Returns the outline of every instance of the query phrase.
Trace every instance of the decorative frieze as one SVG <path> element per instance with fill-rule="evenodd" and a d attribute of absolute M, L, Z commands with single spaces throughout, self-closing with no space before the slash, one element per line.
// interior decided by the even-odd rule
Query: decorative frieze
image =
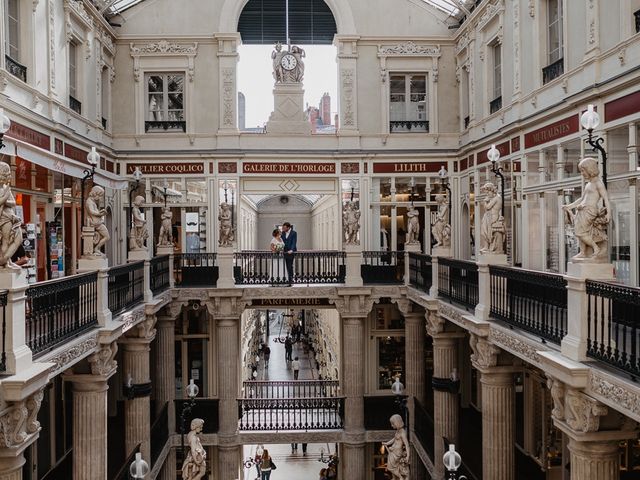
<path fill-rule="evenodd" d="M 482 14 L 478 20 L 477 27 L 481 30 L 489 24 L 493 19 L 496 15 L 501 14 L 504 10 L 504 0 L 498 0 L 493 3 L 486 6 Z"/>
<path fill-rule="evenodd" d="M 441 50 L 439 45 L 420 45 L 410 41 L 404 43 L 393 45 L 382 45 L 378 46 L 378 56 L 420 56 L 437 57 L 441 56 Z"/>
<path fill-rule="evenodd" d="M 538 348 L 523 341 L 515 336 L 515 334 L 511 334 L 493 329 L 491 329 L 489 335 L 489 340 L 493 342 L 508 351 L 520 357 L 524 357 L 536 365 L 540 365 L 540 358 L 537 352 Z"/>
<path fill-rule="evenodd" d="M 73 362 L 83 357 L 86 353 L 94 350 L 97 344 L 97 334 L 96 334 L 88 338 L 77 344 L 73 345 L 69 348 L 58 353 L 53 357 L 46 360 L 55 364 L 52 374 L 54 374 L 68 367 Z"/>
<path fill-rule="evenodd" d="M 235 88 L 235 70 L 232 68 L 223 68 L 222 73 L 223 81 L 222 85 L 223 97 L 223 127 L 232 128 L 235 126 L 234 117 L 234 108 L 235 100 L 234 96 Z"/>
<path fill-rule="evenodd" d="M 616 383 L 602 376 L 595 371 L 591 369 L 589 384 L 589 388 L 592 393 L 608 399 L 614 404 L 626 410 L 635 416 L 637 420 L 640 417 L 640 396 L 637 388 L 627 387 L 621 384 Z"/>
<path fill-rule="evenodd" d="M 158 55 L 162 56 L 169 55 L 197 55 L 197 50 L 198 44 L 197 42 L 186 44 L 169 42 L 165 40 L 161 40 L 159 41 L 137 46 L 132 43 L 130 45 L 130 52 L 131 56 L 150 55 Z"/>

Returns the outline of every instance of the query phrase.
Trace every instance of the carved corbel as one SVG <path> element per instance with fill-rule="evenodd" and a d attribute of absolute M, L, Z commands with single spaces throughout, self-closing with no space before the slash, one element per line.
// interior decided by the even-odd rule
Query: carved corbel
<path fill-rule="evenodd" d="M 599 427 L 600 417 L 607 415 L 608 408 L 596 400 L 579 391 L 571 389 L 566 392 L 565 397 L 565 411 L 566 421 L 570 428 L 577 432 L 585 433 L 598 431 Z"/>
<path fill-rule="evenodd" d="M 470 337 L 470 346 L 472 350 L 471 361 L 475 368 L 480 369 L 484 369 L 497 366 L 498 356 L 500 352 L 500 348 L 491 343 L 485 338 L 472 333 Z"/>
<path fill-rule="evenodd" d="M 26 422 L 26 433 L 31 434 L 37 433 L 40 429 L 40 422 L 36 419 L 41 406 L 44 396 L 44 386 L 43 388 L 34 393 L 28 397 L 25 403 L 28 412 L 28 416 Z"/>
<path fill-rule="evenodd" d="M 550 390 L 553 401 L 554 406 L 552 410 L 552 416 L 554 420 L 561 421 L 565 420 L 565 385 L 561 382 L 557 380 L 552 378 L 547 378 L 547 386 Z"/>
<path fill-rule="evenodd" d="M 444 331 L 445 322 L 444 318 L 440 316 L 437 310 L 428 310 L 425 315 L 426 321 L 426 330 L 429 335 L 433 337 L 440 333 Z"/>
<path fill-rule="evenodd" d="M 117 341 L 116 343 L 115 341 L 108 344 L 101 344 L 99 350 L 87 358 L 93 375 L 111 376 L 117 370 L 117 362 L 115 359 L 118 349 Z"/>
<path fill-rule="evenodd" d="M 138 337 L 139 338 L 151 341 L 155 338 L 156 332 L 155 326 L 157 321 L 157 317 L 154 313 L 150 315 L 146 315 L 144 320 L 137 325 L 136 326 Z"/>
<path fill-rule="evenodd" d="M 0 447 L 5 448 L 14 447 L 21 444 L 26 440 L 27 436 L 25 429 L 25 424 L 28 414 L 28 410 L 25 404 L 25 400 L 20 402 L 10 403 L 8 407 L 4 411 L 0 413 Z"/>

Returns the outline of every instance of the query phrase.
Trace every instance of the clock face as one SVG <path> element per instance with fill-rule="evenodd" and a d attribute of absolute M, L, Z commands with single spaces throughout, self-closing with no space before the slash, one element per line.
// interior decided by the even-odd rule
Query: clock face
<path fill-rule="evenodd" d="M 282 67 L 287 70 L 292 70 L 296 67 L 297 63 L 297 59 L 292 55 L 291 54 L 287 54 L 282 57 L 281 62 Z"/>

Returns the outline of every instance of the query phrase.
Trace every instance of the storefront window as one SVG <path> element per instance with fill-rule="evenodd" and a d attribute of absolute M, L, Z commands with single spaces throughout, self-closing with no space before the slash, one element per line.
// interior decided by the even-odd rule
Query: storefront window
<path fill-rule="evenodd" d="M 399 177 L 395 179 L 396 198 L 396 202 L 409 202 L 413 199 L 414 202 L 421 201 L 426 201 L 426 179 L 423 177 Z"/>
<path fill-rule="evenodd" d="M 546 212 L 546 270 L 555 273 L 560 273 L 559 256 L 560 249 L 559 240 L 558 204 L 557 195 L 553 192 L 546 192 L 544 198 Z"/>
<path fill-rule="evenodd" d="M 346 202 L 353 201 L 359 203 L 360 197 L 360 190 L 359 181 L 356 179 L 344 179 L 341 181 L 342 197 L 342 202 L 343 206 Z"/>
<path fill-rule="evenodd" d="M 564 148 L 564 174 L 565 178 L 575 177 L 580 175 L 577 166 L 581 158 L 581 142 L 579 138 L 575 140 L 567 143 Z"/>
<path fill-rule="evenodd" d="M 571 259 L 571 258 L 579 253 L 579 247 L 577 239 L 574 234 L 574 227 L 570 220 L 568 212 L 563 213 L 564 231 L 565 265 L 565 270 L 566 272 L 567 264 Z M 563 190 L 563 205 L 571 204 L 581 197 L 581 190 L 580 186 L 575 188 L 568 188 Z"/>
<path fill-rule="evenodd" d="M 629 142 L 628 128 L 625 124 L 625 126 L 607 132 L 607 143 L 606 147 L 607 153 L 607 174 L 610 175 L 629 171 L 629 156 L 627 150 Z M 590 147 L 586 153 L 589 156 L 599 157 L 597 153 L 592 153 Z"/>
<path fill-rule="evenodd" d="M 558 167 L 557 165 L 558 159 L 557 150 L 555 146 L 554 146 L 545 150 L 545 157 L 544 180 L 546 182 L 553 181 L 558 179 L 557 171 Z"/>
<path fill-rule="evenodd" d="M 525 172 L 528 185 L 535 185 L 540 183 L 540 177 L 538 169 L 539 165 L 539 156 L 538 152 L 532 152 L 528 154 L 527 153 L 526 172 Z"/>
<path fill-rule="evenodd" d="M 630 268 L 630 231 L 631 209 L 629 198 L 629 189 L 627 180 L 619 180 L 621 181 L 609 182 L 607 186 L 612 211 L 610 229 L 610 243 L 611 260 L 614 265 L 616 278 L 619 282 L 629 285 L 631 281 Z"/>
<path fill-rule="evenodd" d="M 198 304 L 184 310 L 181 316 L 175 324 L 175 346 L 176 398 L 180 399 L 186 397 L 182 387 L 187 385 L 192 378 L 198 386 L 200 391 L 199 396 L 208 397 L 208 375 L 209 367 L 207 357 L 209 334 L 209 316 L 206 308 Z"/>
<path fill-rule="evenodd" d="M 378 366 L 378 389 L 383 390 L 389 389 L 399 375 L 401 383 L 405 383 L 404 377 L 405 351 L 405 336 L 387 336 L 377 338 Z"/>
<path fill-rule="evenodd" d="M 177 203 L 183 201 L 183 185 L 181 179 L 152 179 L 151 184 L 152 202 L 154 203 L 165 204 L 165 194 L 166 196 L 166 203 Z M 143 186 L 141 195 L 144 195 L 144 184 Z"/>
<path fill-rule="evenodd" d="M 190 202 L 205 203 L 207 199 L 206 194 L 206 184 L 205 180 L 195 180 L 187 179 L 186 181 L 187 201 Z"/>
<path fill-rule="evenodd" d="M 539 196 L 536 194 L 528 194 L 526 199 L 528 210 L 528 236 L 529 240 L 528 245 L 528 266 L 527 268 L 535 270 L 543 270 L 542 259 L 542 242 L 538 239 L 542 238 L 540 214 Z"/>

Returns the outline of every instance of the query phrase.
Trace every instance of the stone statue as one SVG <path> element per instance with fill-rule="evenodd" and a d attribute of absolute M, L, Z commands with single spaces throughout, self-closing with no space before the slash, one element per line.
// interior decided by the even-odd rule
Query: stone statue
<path fill-rule="evenodd" d="M 406 214 L 408 218 L 407 227 L 407 231 L 406 244 L 418 244 L 419 242 L 418 238 L 419 238 L 420 225 L 419 220 L 419 212 L 414 206 L 410 206 Z"/>
<path fill-rule="evenodd" d="M 358 234 L 360 227 L 359 221 L 361 214 L 355 202 L 352 201 L 345 204 L 343 211 L 343 229 L 345 241 L 345 245 L 359 245 L 360 243 L 358 238 Z"/>
<path fill-rule="evenodd" d="M 219 246 L 225 247 L 232 246 L 232 242 L 234 241 L 234 231 L 232 221 L 232 216 L 231 207 L 227 202 L 222 202 L 219 208 L 219 214 L 218 218 L 219 222 Z"/>
<path fill-rule="evenodd" d="M 387 448 L 387 465 L 386 469 L 392 476 L 392 480 L 408 480 L 409 476 L 409 452 L 410 450 L 407 435 L 402 417 L 397 414 L 393 414 L 390 418 L 391 425 L 396 432 L 392 440 L 384 444 Z"/>
<path fill-rule="evenodd" d="M 273 61 L 273 75 L 276 83 L 284 83 L 284 70 L 281 63 L 282 56 L 287 52 L 282 52 L 282 44 L 278 41 L 275 46 L 275 50 L 272 52 L 271 57 Z"/>
<path fill-rule="evenodd" d="M 202 445 L 198 434 L 202 433 L 204 422 L 201 418 L 196 418 L 191 421 L 191 429 L 187 436 L 187 442 L 189 446 L 189 451 L 182 467 L 182 480 L 199 480 L 203 478 L 206 473 L 206 452 Z"/>
<path fill-rule="evenodd" d="M 95 232 L 93 242 L 94 246 L 94 250 L 93 254 L 97 256 L 104 256 L 101 250 L 102 246 L 110 239 L 110 235 L 105 223 L 104 218 L 107 210 L 98 208 L 98 203 L 104 196 L 104 189 L 98 185 L 94 185 L 91 190 L 85 203 L 86 215 L 86 225 L 89 227 L 93 227 Z"/>
<path fill-rule="evenodd" d="M 21 267 L 12 262 L 11 258 L 22 243 L 23 237 L 21 226 L 22 222 L 21 218 L 17 216 L 15 210 L 16 202 L 10 186 L 11 178 L 11 167 L 6 163 L 0 161 L 0 268 L 7 268 L 20 271 Z"/>
<path fill-rule="evenodd" d="M 575 261 L 582 261 L 589 260 L 593 262 L 606 262 L 608 251 L 607 244 L 608 240 L 607 229 L 610 222 L 610 205 L 607 191 L 605 185 L 599 177 L 599 167 L 596 159 L 588 157 L 579 161 L 578 168 L 586 183 L 581 197 L 574 202 L 563 206 L 563 208 L 569 215 L 570 222 L 574 225 L 574 234 L 579 243 L 579 253 L 571 259 Z"/>
<path fill-rule="evenodd" d="M 304 73 L 304 63 L 302 59 L 306 56 L 305 50 L 298 46 L 291 46 L 291 52 L 297 61 L 296 67 L 291 71 L 291 77 L 290 81 L 300 83 L 303 81 Z"/>
<path fill-rule="evenodd" d="M 501 214 L 502 204 L 502 198 L 497 192 L 496 186 L 492 183 L 486 183 L 481 189 L 481 193 L 485 193 L 486 197 L 484 201 L 485 205 L 485 211 L 482 218 L 480 234 L 481 236 L 480 253 L 500 254 L 504 254 L 504 238 L 506 233 L 506 229 L 504 219 Z"/>
<path fill-rule="evenodd" d="M 131 213 L 131 219 L 130 250 L 135 251 L 146 250 L 145 242 L 148 237 L 148 232 L 146 226 L 146 221 L 141 211 L 141 207 L 145 200 L 143 196 L 136 196 Z"/>
<path fill-rule="evenodd" d="M 158 246 L 173 246 L 172 227 L 172 217 L 173 215 L 170 207 L 164 207 L 162 211 L 161 218 L 161 224 L 160 231 L 158 237 Z"/>
<path fill-rule="evenodd" d="M 449 210 L 448 203 L 446 196 L 442 194 L 437 194 L 435 198 L 438 208 L 435 221 L 432 227 L 432 232 L 433 236 L 436 241 L 434 248 L 441 247 L 450 247 L 451 241 L 451 227 L 448 221 Z"/>

